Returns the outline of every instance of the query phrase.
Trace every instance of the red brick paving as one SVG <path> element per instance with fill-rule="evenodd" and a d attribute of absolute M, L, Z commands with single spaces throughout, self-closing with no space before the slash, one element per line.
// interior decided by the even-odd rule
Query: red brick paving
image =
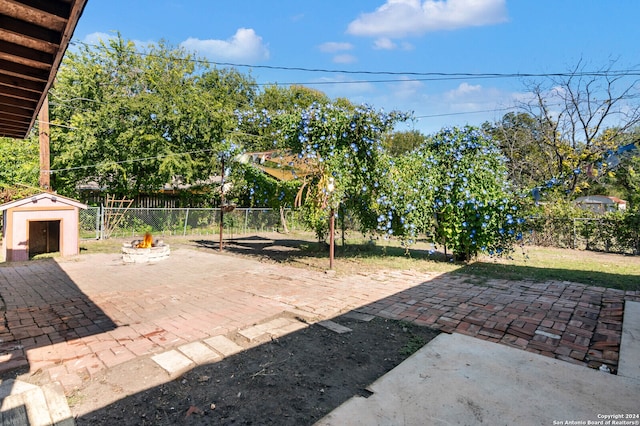
<path fill-rule="evenodd" d="M 511 282 L 500 280 L 489 280 L 481 286 L 472 284 L 478 279 L 471 276 L 453 279 L 443 276 L 360 309 L 363 312 L 395 319 L 410 319 L 422 325 L 437 326 L 443 331 L 460 333 L 487 340 L 496 340 L 500 343 L 574 363 L 596 367 L 605 364 L 616 370 L 621 337 L 624 300 L 639 300 L 639 292 L 625 292 L 618 290 L 590 287 L 574 283 L 550 281 L 545 283 Z"/>
<path fill-rule="evenodd" d="M 257 262 L 237 257 L 185 249 L 174 250 L 169 259 L 153 265 L 123 265 L 117 255 L 87 255 L 68 260 L 49 260 L 0 266 L 0 295 L 4 304 L 4 320 L 0 327 L 0 373 L 27 366 L 33 371 L 42 370 L 53 380 L 60 380 L 68 393 L 88 378 L 118 364 L 262 322 L 287 311 L 320 320 L 351 310 L 438 328 L 444 331 L 461 333 L 574 363 L 596 367 L 603 363 L 615 369 L 617 365 L 625 300 L 640 300 L 640 292 L 626 292 L 557 281 L 541 283 L 500 280 L 479 281 L 477 277 L 452 274 L 437 275 L 402 271 L 391 271 L 345 277 Z"/>

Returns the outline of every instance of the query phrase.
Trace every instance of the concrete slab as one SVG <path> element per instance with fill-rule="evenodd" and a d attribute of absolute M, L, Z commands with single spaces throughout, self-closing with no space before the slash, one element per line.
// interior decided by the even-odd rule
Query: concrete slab
<path fill-rule="evenodd" d="M 344 317 L 357 320 L 359 321 L 368 322 L 372 321 L 375 317 L 374 315 L 373 315 L 362 313 L 356 311 L 352 311 L 343 315 Z"/>
<path fill-rule="evenodd" d="M 330 330 L 339 334 L 343 334 L 352 331 L 350 328 L 341 325 L 335 322 L 328 320 L 324 320 L 326 321 L 321 321 L 317 323 L 319 325 Z"/>
<path fill-rule="evenodd" d="M 176 350 L 171 350 L 154 356 L 150 358 L 155 362 L 172 376 L 177 375 L 195 366 L 191 359 Z"/>
<path fill-rule="evenodd" d="M 244 348 L 238 345 L 234 342 L 226 337 L 221 335 L 219 335 L 204 340 L 204 342 L 218 352 L 225 356 L 230 356 L 237 353 L 242 351 Z"/>
<path fill-rule="evenodd" d="M 181 346 L 177 349 L 197 364 L 200 365 L 212 362 L 220 359 L 221 357 L 216 352 L 211 349 L 206 345 L 200 342 L 193 342 Z"/>
<path fill-rule="evenodd" d="M 30 422 L 30 426 L 48 426 L 52 424 L 52 422 L 46 400 L 43 393 L 39 387 L 35 387 L 35 388 L 25 392 L 22 394 L 25 404 Z"/>
<path fill-rule="evenodd" d="M 42 385 L 41 388 L 49 408 L 49 413 L 53 422 L 56 426 L 71 426 L 76 425 L 64 393 L 64 390 L 60 383 L 54 382 Z"/>
<path fill-rule="evenodd" d="M 49 383 L 41 387 L 18 380 L 5 380 L 0 385 L 0 424 L 7 425 L 29 425 L 33 426 L 54 424 L 63 426 L 75 424 L 62 389 L 59 383 Z"/>
<path fill-rule="evenodd" d="M 250 341 L 254 341 L 258 339 L 267 334 L 266 330 L 262 327 L 258 326 L 253 326 L 238 331 L 239 334 L 245 338 Z"/>
<path fill-rule="evenodd" d="M 282 327 L 272 331 L 272 334 L 277 337 L 281 337 L 298 331 L 308 327 L 308 324 L 302 322 L 295 320 L 297 321 L 292 321 L 289 325 Z"/>
<path fill-rule="evenodd" d="M 623 324 L 618 369 L 618 375 L 635 379 L 640 381 L 640 302 L 625 301 Z"/>
<path fill-rule="evenodd" d="M 20 426 L 25 425 L 30 425 L 30 420 L 27 411 L 25 402 L 22 395 L 9 395 L 2 400 L 2 407 L 0 410 L 0 415 L 2 419 L 2 425 Z"/>
<path fill-rule="evenodd" d="M 465 424 L 519 424 L 528 425 L 585 424 L 589 421 L 605 421 L 602 416 L 614 413 L 638 413 L 638 396 L 640 392 L 640 381 L 605 373 L 502 345 L 459 334 L 441 334 L 397 367 L 368 387 L 374 393 L 368 398 L 354 397 L 315 424 L 325 426 L 421 424 L 438 425 Z"/>
<path fill-rule="evenodd" d="M 256 326 L 256 327 L 265 331 L 266 332 L 270 333 L 274 330 L 287 326 L 291 324 L 292 320 L 285 318 L 277 318 L 272 320 Z"/>

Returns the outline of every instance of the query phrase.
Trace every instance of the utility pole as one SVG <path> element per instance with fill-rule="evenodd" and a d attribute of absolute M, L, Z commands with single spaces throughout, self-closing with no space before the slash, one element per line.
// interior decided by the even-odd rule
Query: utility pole
<path fill-rule="evenodd" d="M 49 122 L 49 115 L 48 94 L 45 98 L 39 113 L 39 146 L 40 168 L 40 172 L 39 183 L 41 188 L 46 191 L 50 191 L 50 145 Z"/>

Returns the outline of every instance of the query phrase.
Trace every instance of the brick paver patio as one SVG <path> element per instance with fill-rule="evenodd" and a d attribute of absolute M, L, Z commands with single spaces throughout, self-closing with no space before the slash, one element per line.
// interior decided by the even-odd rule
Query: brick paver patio
<path fill-rule="evenodd" d="M 0 373 L 27 366 L 31 372 L 44 371 L 51 380 L 60 381 L 68 393 L 82 385 L 83 381 L 109 368 L 140 357 L 150 357 L 193 342 L 206 341 L 246 327 L 269 321 L 285 312 L 311 320 L 322 320 L 353 310 L 389 318 L 401 319 L 516 347 L 574 363 L 596 367 L 604 364 L 615 370 L 617 365 L 625 300 L 640 300 L 640 292 L 626 292 L 555 281 L 540 283 L 498 280 L 480 280 L 474 276 L 389 271 L 345 277 L 255 261 L 240 257 L 188 249 L 177 249 L 167 260 L 154 264 L 122 264 L 118 255 L 85 255 L 75 258 L 2 265 L 0 269 L 0 293 L 3 305 L 4 322 L 0 326 Z"/>

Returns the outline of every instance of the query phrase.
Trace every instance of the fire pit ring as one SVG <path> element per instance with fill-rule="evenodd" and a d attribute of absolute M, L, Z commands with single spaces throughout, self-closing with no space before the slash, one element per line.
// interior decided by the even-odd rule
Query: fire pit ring
<path fill-rule="evenodd" d="M 170 246 L 159 239 L 154 241 L 150 233 L 146 233 L 143 240 L 135 240 L 130 243 L 124 243 L 122 247 L 122 259 L 124 263 L 146 263 L 160 261 L 168 258 L 170 254 Z"/>

